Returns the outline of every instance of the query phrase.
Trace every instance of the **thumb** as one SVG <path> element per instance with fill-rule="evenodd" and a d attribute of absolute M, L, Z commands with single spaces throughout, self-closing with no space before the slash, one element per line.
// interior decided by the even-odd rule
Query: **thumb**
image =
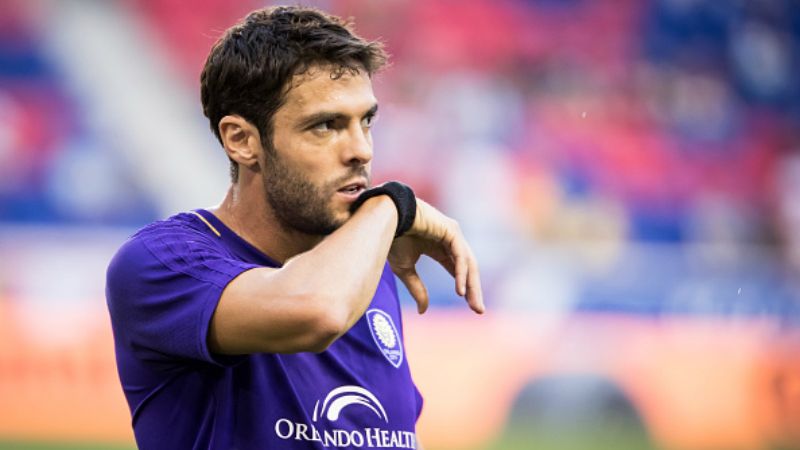
<path fill-rule="evenodd" d="M 416 301 L 419 314 L 423 314 L 427 310 L 429 303 L 428 293 L 426 287 L 417 273 L 415 269 L 409 269 L 398 275 L 398 277 L 404 284 L 415 301 Z"/>

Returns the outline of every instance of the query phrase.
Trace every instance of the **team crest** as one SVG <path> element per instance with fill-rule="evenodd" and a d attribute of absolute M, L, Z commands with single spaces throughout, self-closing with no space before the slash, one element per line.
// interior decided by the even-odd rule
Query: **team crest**
<path fill-rule="evenodd" d="M 379 309 L 369 309 L 366 314 L 367 322 L 374 341 L 385 357 L 395 368 L 399 368 L 403 361 L 403 356 L 402 341 L 390 315 Z"/>

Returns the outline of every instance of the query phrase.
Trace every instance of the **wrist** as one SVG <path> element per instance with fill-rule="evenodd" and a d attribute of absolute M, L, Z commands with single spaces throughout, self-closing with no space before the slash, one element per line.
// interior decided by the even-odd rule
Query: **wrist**
<path fill-rule="evenodd" d="M 416 204 L 415 219 L 412 225 L 406 233 L 406 235 L 423 237 L 426 233 L 421 224 L 425 223 L 425 213 L 423 209 L 424 202 L 418 198 Z"/>

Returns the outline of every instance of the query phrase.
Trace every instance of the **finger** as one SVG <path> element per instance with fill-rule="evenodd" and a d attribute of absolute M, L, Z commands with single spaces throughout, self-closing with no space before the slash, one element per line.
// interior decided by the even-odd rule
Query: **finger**
<path fill-rule="evenodd" d="M 416 271 L 412 269 L 404 272 L 403 274 L 398 276 L 414 299 L 417 304 L 418 312 L 419 314 L 423 314 L 427 310 L 429 303 L 429 298 L 427 290 L 424 284 Z"/>
<path fill-rule="evenodd" d="M 483 314 L 485 311 L 485 305 L 483 300 L 483 296 L 478 265 L 474 256 L 470 255 L 467 282 L 467 286 L 466 299 L 468 304 L 472 310 L 479 314 Z"/>
<path fill-rule="evenodd" d="M 451 254 L 452 252 L 455 268 L 455 275 L 456 291 L 457 295 L 464 297 L 466 295 L 467 281 L 469 266 L 468 253 L 456 240 L 453 244 Z"/>
<path fill-rule="evenodd" d="M 455 268 L 454 259 L 450 255 L 443 252 L 436 252 L 428 255 L 436 261 L 455 279 Z"/>

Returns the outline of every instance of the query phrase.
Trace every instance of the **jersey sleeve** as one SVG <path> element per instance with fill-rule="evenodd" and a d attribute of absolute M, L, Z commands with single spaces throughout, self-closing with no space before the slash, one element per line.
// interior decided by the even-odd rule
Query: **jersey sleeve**
<path fill-rule="evenodd" d="M 106 295 L 117 345 L 127 346 L 139 360 L 165 362 L 179 360 L 195 360 L 220 365 L 231 365 L 239 359 L 212 355 L 206 343 L 210 322 L 224 288 L 241 273 L 260 266 L 238 260 L 214 243 L 212 237 L 188 230 L 147 233 L 136 235 L 123 245 L 111 261 L 107 273 Z"/>

